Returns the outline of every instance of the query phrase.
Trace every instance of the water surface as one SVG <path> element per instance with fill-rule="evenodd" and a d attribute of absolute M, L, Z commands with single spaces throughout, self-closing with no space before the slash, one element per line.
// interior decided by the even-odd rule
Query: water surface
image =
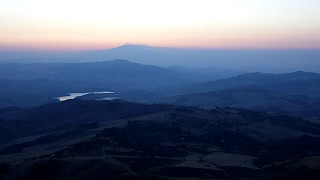
<path fill-rule="evenodd" d="M 104 91 L 102 92 L 93 92 L 77 93 L 70 93 L 68 94 L 70 95 L 66 96 L 57 97 L 57 100 L 58 98 L 60 102 L 68 100 L 74 99 L 78 97 L 90 94 L 112 94 L 116 92 Z M 112 100 L 114 99 L 102 98 L 104 99 L 100 99 L 103 100 Z M 114 96 L 113 98 L 115 98 Z"/>

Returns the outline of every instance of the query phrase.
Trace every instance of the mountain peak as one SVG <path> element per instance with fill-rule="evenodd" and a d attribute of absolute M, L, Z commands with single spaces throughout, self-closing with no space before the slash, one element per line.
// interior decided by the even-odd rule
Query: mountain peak
<path fill-rule="evenodd" d="M 109 61 L 111 62 L 124 63 L 132 63 L 128 60 L 124 59 L 116 59 L 114 60 Z"/>
<path fill-rule="evenodd" d="M 106 61 L 104 62 L 115 64 L 139 64 L 125 59 L 113 59 L 115 60 Z"/>
<path fill-rule="evenodd" d="M 115 49 L 139 49 L 143 48 L 147 48 L 151 47 L 145 44 L 125 44 L 123 45 L 118 47 L 112 48 Z"/>

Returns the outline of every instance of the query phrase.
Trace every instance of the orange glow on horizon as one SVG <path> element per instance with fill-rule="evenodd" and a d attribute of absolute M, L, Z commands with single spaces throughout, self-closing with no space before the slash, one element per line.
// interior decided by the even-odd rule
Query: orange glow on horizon
<path fill-rule="evenodd" d="M 266 1 L 248 0 L 158 0 L 153 1 L 143 0 L 113 0 L 109 1 L 97 0 L 70 0 L 66 1 L 62 0 L 51 1 L 41 0 L 2 0 L 0 4 L 0 50 L 11 49 L 23 50 L 68 51 L 108 49 L 128 43 L 139 44 L 147 44 L 151 46 L 191 48 L 236 49 L 320 49 L 320 12 L 318 8 L 320 4 L 319 0 L 300 1 L 296 0 L 270 0 Z"/>

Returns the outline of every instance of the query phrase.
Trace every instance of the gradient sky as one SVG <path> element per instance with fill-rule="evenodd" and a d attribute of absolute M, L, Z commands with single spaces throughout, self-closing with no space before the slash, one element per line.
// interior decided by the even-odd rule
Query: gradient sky
<path fill-rule="evenodd" d="M 154 46 L 177 47 L 222 48 L 241 49 L 320 49 L 320 0 L 0 0 L 0 49 L 49 50 L 83 50 L 111 48 L 125 43 L 142 44 L 148 44 Z"/>

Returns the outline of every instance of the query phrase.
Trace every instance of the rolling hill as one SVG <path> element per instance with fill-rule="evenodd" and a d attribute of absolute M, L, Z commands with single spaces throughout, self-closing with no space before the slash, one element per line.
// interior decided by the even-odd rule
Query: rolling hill
<path fill-rule="evenodd" d="M 66 95 L 73 92 L 113 91 L 118 92 L 138 90 L 158 91 L 159 89 L 171 87 L 197 81 L 197 77 L 192 78 L 188 75 L 166 68 L 157 67 L 157 66 L 137 64 L 126 60 L 115 60 L 111 61 L 86 63 L 32 63 L 26 64 L 16 63 L 0 64 L 0 107 L 12 106 L 29 107 L 48 103 L 52 102 L 56 102 L 55 97 Z"/>
<path fill-rule="evenodd" d="M 176 93 L 176 95 L 164 98 L 163 102 L 173 103 L 174 104 L 194 106 L 207 107 L 223 106 L 230 107 L 238 107 L 264 111 L 288 113 L 292 113 L 296 115 L 313 116 L 320 116 L 319 111 L 320 97 L 318 93 L 320 90 L 320 74 L 303 72 L 293 72 L 295 73 L 277 74 L 255 73 L 243 74 L 232 78 L 210 82 L 194 84 L 188 86 L 184 86 L 179 89 L 172 90 L 170 93 Z"/>
<path fill-rule="evenodd" d="M 103 50 L 71 52 L 21 52 L 17 51 L 9 52 L 0 52 L 0 62 L 33 63 L 56 63 L 67 62 L 71 63 L 78 62 L 92 62 L 107 61 L 115 59 L 129 59 L 136 63 L 149 64 L 165 67 L 174 66 L 193 68 L 209 67 L 213 66 L 230 71 L 253 72 L 253 71 L 281 73 L 300 70 L 318 72 L 320 67 L 319 60 L 320 52 L 317 50 L 240 50 L 214 49 L 184 48 L 152 47 L 154 46 L 143 45 L 128 44 L 117 47 Z"/>
<path fill-rule="evenodd" d="M 320 128 L 319 119 L 304 118 L 233 108 L 222 108 L 206 109 L 154 104 L 140 104 L 121 101 L 96 101 L 70 100 L 65 102 L 51 104 L 28 109 L 22 109 L 12 108 L 0 109 L 0 124 L 2 142 L 0 148 L 0 178 L 5 180 L 18 179 L 32 179 L 36 180 L 49 179 L 118 179 L 184 179 L 188 178 L 197 179 L 290 179 L 294 177 L 300 179 L 315 179 L 319 178 L 320 136 Z M 10 134 L 16 136 L 7 136 L 7 140 L 2 138 Z"/>

